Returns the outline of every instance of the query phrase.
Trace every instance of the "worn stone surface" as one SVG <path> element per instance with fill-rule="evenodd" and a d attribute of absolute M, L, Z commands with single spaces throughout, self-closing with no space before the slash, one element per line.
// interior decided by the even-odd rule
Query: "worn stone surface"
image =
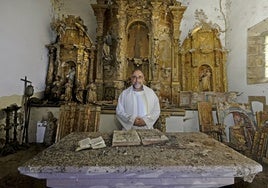
<path fill-rule="evenodd" d="M 230 177 L 243 177 L 245 181 L 252 181 L 255 175 L 262 170 L 262 166 L 258 163 L 237 152 L 223 144 L 212 139 L 202 133 L 166 133 L 170 141 L 161 145 L 116 147 L 111 147 L 112 141 L 112 134 L 102 134 L 107 147 L 95 150 L 85 150 L 78 152 L 74 152 L 78 141 L 87 137 L 94 138 L 100 135 L 100 133 L 87 133 L 72 133 L 53 146 L 51 146 L 23 165 L 18 170 L 23 174 L 42 178 L 42 174 L 53 173 L 64 173 L 89 175 L 87 174 L 114 173 L 122 174 L 131 173 L 147 173 L 157 171 L 164 172 L 159 176 L 165 176 L 166 172 L 178 175 L 186 174 L 196 176 L 199 174 L 203 176 L 220 176 L 222 175 Z"/>

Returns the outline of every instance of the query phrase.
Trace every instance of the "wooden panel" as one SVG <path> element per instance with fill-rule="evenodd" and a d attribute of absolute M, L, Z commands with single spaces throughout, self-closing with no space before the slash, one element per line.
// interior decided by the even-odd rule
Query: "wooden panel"
<path fill-rule="evenodd" d="M 60 111 L 58 125 L 56 138 L 56 142 L 58 141 L 65 136 L 72 132 L 97 132 L 99 129 L 100 113 L 101 109 L 99 106 L 89 105 L 83 105 L 75 103 L 70 103 L 63 105 L 60 107 Z"/>

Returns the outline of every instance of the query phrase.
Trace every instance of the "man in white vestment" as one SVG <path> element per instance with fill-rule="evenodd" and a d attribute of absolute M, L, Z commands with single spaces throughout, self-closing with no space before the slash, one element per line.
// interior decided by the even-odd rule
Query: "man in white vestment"
<path fill-rule="evenodd" d="M 138 69 L 133 71 L 131 78 L 132 85 L 126 89 L 119 95 L 118 102 L 116 109 L 116 116 L 119 121 L 123 127 L 123 130 L 138 129 L 153 129 L 153 126 L 159 117 L 160 113 L 160 109 L 159 100 L 157 96 L 152 89 L 144 85 L 143 86 L 144 80 L 144 75 L 141 70 Z"/>

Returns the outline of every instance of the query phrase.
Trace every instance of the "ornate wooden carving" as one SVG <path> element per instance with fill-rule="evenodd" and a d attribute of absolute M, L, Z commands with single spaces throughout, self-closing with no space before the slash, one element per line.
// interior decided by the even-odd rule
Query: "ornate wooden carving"
<path fill-rule="evenodd" d="M 219 37 L 219 33 L 218 29 L 214 28 L 208 24 L 202 22 L 201 25 L 196 27 L 192 31 L 182 44 L 181 55 L 181 61 L 182 71 L 181 78 L 182 90 L 185 91 L 208 92 L 206 91 L 222 92 L 226 92 L 227 90 L 226 69 L 225 71 L 226 57 L 226 52 L 223 48 L 220 41 Z"/>
<path fill-rule="evenodd" d="M 86 95 L 88 95 L 87 89 L 89 84 L 93 82 L 95 78 L 95 70 L 94 61 L 95 47 L 92 41 L 86 32 L 87 28 L 83 24 L 83 22 L 80 17 L 68 16 L 52 23 L 52 28 L 56 31 L 57 38 L 55 42 L 47 46 L 49 53 L 49 61 L 46 81 L 46 85 L 45 96 L 48 100 L 57 101 L 66 101 L 68 102 L 73 101 L 81 103 L 86 103 Z"/>
<path fill-rule="evenodd" d="M 212 103 L 212 107 L 216 107 L 217 103 L 225 103 L 223 102 L 232 103 L 236 103 L 237 101 L 237 92 L 198 92 L 184 91 L 180 91 L 179 94 L 179 106 L 182 107 L 194 109 L 198 108 L 197 107 L 198 102 L 208 102 Z"/>
<path fill-rule="evenodd" d="M 254 117 L 249 104 L 244 104 L 232 103 L 224 102 L 222 103 L 218 103 L 217 106 L 217 112 L 218 120 L 221 125 L 224 125 L 224 121 L 225 117 L 229 114 L 233 114 L 234 125 L 230 127 L 230 141 L 233 147 L 234 147 L 239 150 L 243 150 L 247 148 L 250 149 L 252 146 L 253 138 L 256 130 L 256 126 L 254 122 Z"/>
<path fill-rule="evenodd" d="M 268 112 L 262 111 L 258 111 L 260 112 L 256 112 L 257 124 L 257 129 L 254 135 L 253 143 L 252 146 L 251 151 L 254 157 L 255 157 L 259 160 L 262 160 L 263 157 L 268 157 L 267 153 L 268 151 L 267 147 L 268 135 Z"/>
<path fill-rule="evenodd" d="M 181 3 L 174 0 L 170 1 L 161 0 L 151 1 L 139 1 L 131 0 L 127 1 L 115 0 L 110 1 L 97 1 L 97 4 L 93 4 L 92 7 L 96 15 L 98 27 L 97 32 L 98 40 L 97 49 L 97 77 L 96 81 L 99 100 L 106 100 L 117 99 L 118 95 L 128 84 L 129 77 L 133 69 L 139 67 L 144 72 L 147 84 L 154 88 L 162 100 L 171 103 L 178 103 L 178 90 L 180 90 L 179 78 L 178 53 L 179 49 L 180 25 L 181 19 L 186 7 L 181 6 Z M 109 58 L 103 52 L 107 52 L 107 44 L 105 38 L 110 37 L 111 41 L 109 45 Z"/>
<path fill-rule="evenodd" d="M 213 138 L 222 142 L 225 131 L 223 130 L 225 129 L 224 125 L 215 125 L 212 114 L 212 103 L 208 102 L 198 102 L 198 115 L 199 119 L 200 131 L 205 133 L 209 135 Z"/>
<path fill-rule="evenodd" d="M 96 132 L 99 130 L 99 126 L 100 114 L 101 108 L 97 106 L 88 104 L 84 105 L 85 104 L 70 103 L 68 103 L 64 105 L 61 105 L 60 109 L 59 120 L 56 137 L 56 141 L 58 141 L 65 136 L 72 132 Z"/>
<path fill-rule="evenodd" d="M 48 46 L 50 56 L 46 84 L 46 96 L 49 100 L 84 103 L 107 101 L 116 101 L 119 95 L 129 84 L 129 77 L 133 69 L 138 67 L 144 72 L 147 85 L 154 89 L 160 99 L 161 107 L 178 107 L 180 102 L 180 91 L 203 92 L 226 92 L 227 86 L 225 72 L 226 51 L 222 48 L 217 28 L 203 21 L 197 26 L 180 46 L 180 25 L 183 14 L 186 9 L 181 3 L 174 0 L 169 1 L 163 0 L 146 1 L 124 0 L 98 0 L 96 4 L 91 5 L 96 16 L 97 24 L 97 43 L 95 47 L 86 32 L 86 28 L 79 17 L 69 16 L 60 20 L 56 20 L 52 25 L 57 34 L 56 42 Z"/>

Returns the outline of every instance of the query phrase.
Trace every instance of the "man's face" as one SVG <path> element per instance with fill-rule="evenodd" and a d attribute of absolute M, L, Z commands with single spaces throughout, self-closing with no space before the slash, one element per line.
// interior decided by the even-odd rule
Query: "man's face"
<path fill-rule="evenodd" d="M 143 73 L 139 70 L 138 70 L 134 72 L 131 77 L 132 85 L 133 85 L 135 89 L 141 89 L 144 81 L 144 77 Z"/>

